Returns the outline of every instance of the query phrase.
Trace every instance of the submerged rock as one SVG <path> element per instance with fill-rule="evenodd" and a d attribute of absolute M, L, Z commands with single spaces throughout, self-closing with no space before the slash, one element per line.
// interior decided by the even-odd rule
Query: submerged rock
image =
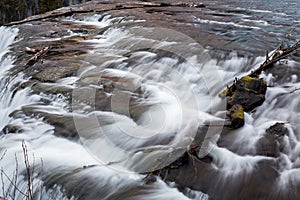
<path fill-rule="evenodd" d="M 258 140 L 258 141 L 256 145 L 256 154 L 261 155 L 272 157 L 278 157 L 280 156 L 279 143 L 274 136 L 270 135 L 271 134 L 267 134 Z"/>
<path fill-rule="evenodd" d="M 50 130 L 54 135 L 73 139 L 78 137 L 76 124 L 72 114 L 61 113 L 60 108 L 65 104 L 59 105 L 57 110 L 47 104 L 58 105 L 50 99 L 57 94 L 61 94 L 68 108 L 63 107 L 67 112 L 76 111 L 83 115 L 96 111 L 114 112 L 129 117 L 138 124 L 138 119 L 157 103 L 144 90 L 142 77 L 134 76 L 131 72 L 121 73 L 113 69 L 103 69 L 107 67 L 120 69 L 119 62 L 108 65 L 111 61 L 126 57 L 127 55 L 104 55 L 106 50 L 103 45 L 94 50 L 92 41 L 84 41 L 91 39 L 98 42 L 105 38 L 104 32 L 115 25 L 110 25 L 104 28 L 94 27 L 73 22 L 62 17 L 64 15 L 74 14 L 74 10 L 60 11 L 61 20 L 57 15 L 40 16 L 43 21 L 37 20 L 21 26 L 20 37 L 29 38 L 28 41 L 21 41 L 15 49 L 22 49 L 32 43 L 34 48 L 39 48 L 45 45 L 53 47 L 45 59 L 44 63 L 37 63 L 23 70 L 30 81 L 22 84 L 22 88 L 31 87 L 32 93 L 43 94 L 42 98 L 48 95 L 49 102 L 41 100 L 42 105 L 23 106 L 21 111 L 12 112 L 11 116 L 18 117 L 24 113 L 31 118 L 36 116 L 54 127 Z M 181 188 L 190 188 L 209 193 L 211 199 L 257 199 L 262 198 L 269 199 L 273 197 L 282 198 L 283 196 L 276 191 L 273 196 L 274 185 L 280 176 L 274 158 L 265 158 L 261 161 L 253 164 L 240 157 L 246 154 L 240 146 L 235 149 L 226 145 L 241 142 L 236 137 L 240 132 L 235 134 L 223 134 L 232 131 L 229 127 L 225 127 L 221 134 L 226 136 L 225 147 L 236 154 L 239 159 L 228 159 L 229 168 L 210 154 L 202 158 L 197 157 L 198 153 L 185 153 L 159 175 L 169 181 L 174 181 Z M 185 26 L 186 19 L 190 19 L 190 15 L 176 15 L 181 13 L 198 9 L 181 6 L 175 8 L 152 6 L 140 4 L 132 5 L 140 9 L 128 9 L 124 3 L 123 13 L 115 14 L 121 10 L 108 10 L 117 6 L 108 2 L 102 4 L 93 2 L 79 11 L 86 12 L 81 18 L 94 14 L 106 12 L 113 15 L 125 15 L 125 12 L 132 12 L 126 15 L 136 14 L 136 19 L 147 19 L 147 22 L 138 22 L 138 29 L 142 31 L 141 27 L 159 24 L 164 27 L 185 31 L 202 41 L 218 41 L 213 39 L 206 40 L 199 31 L 199 27 Z M 45 170 L 44 184 L 50 188 L 60 184 L 70 196 L 86 199 L 94 199 L 103 198 L 105 192 L 111 193 L 120 191 L 116 188 L 123 180 L 113 183 L 108 189 L 106 180 L 107 170 L 103 173 L 98 169 L 102 166 L 81 168 L 75 166 L 74 170 L 63 170 L 59 168 L 49 172 Z M 267 87 L 262 79 L 245 76 L 235 82 L 234 86 L 226 90 L 225 94 L 228 98 L 228 108 L 231 112 L 231 126 L 235 128 L 243 126 L 244 122 L 244 111 L 250 111 L 263 103 Z M 281 151 L 281 139 L 286 133 L 285 126 L 275 125 L 266 130 L 266 134 L 259 142 L 257 154 L 277 157 Z M 108 196 L 112 199 L 133 199 L 129 194 L 144 192 L 140 187 L 145 187 L 145 193 L 152 195 L 148 187 L 137 182 L 137 187 L 130 188 L 126 186 L 122 195 Z M 195 138 L 193 144 L 201 146 L 203 141 L 210 132 L 217 133 L 206 124 Z M 87 135 L 92 133 L 89 122 L 91 115 L 84 117 L 78 114 L 77 122 L 83 122 L 81 128 L 86 130 Z M 103 125 L 112 124 L 116 118 L 105 118 L 104 113 L 97 118 Z M 121 69 L 128 69 L 140 60 L 136 57 L 127 57 L 128 66 Z M 163 166 L 174 155 L 168 154 L 168 158 L 163 157 L 158 163 Z M 142 150 L 144 155 L 157 151 L 161 147 Z M 119 134 L 114 141 L 123 148 L 124 140 L 118 140 Z M 144 142 L 141 146 L 158 144 L 154 139 L 148 143 Z M 77 74 L 77 78 L 71 83 L 67 82 L 70 77 Z M 151 178 L 144 181 L 150 185 L 157 182 Z M 157 57 L 159 59 L 172 56 L 160 53 Z M 171 135 L 163 141 L 166 145 L 174 136 Z M 19 55 L 17 60 L 26 60 L 26 55 Z M 89 177 L 83 176 L 86 171 L 92 172 Z M 175 157 L 184 152 L 185 148 L 177 152 Z M 14 126 L 9 133 L 19 131 Z M 105 187 L 101 185 L 96 187 L 102 180 Z M 154 15 L 149 14 L 151 10 L 156 11 Z M 175 18 L 180 19 L 179 23 L 175 22 Z M 252 167 L 252 171 L 244 169 Z M 124 182 L 129 182 L 127 176 Z M 88 13 L 91 8 L 94 12 Z M 101 172 L 95 176 L 96 171 Z M 128 25 L 120 24 L 119 27 Z M 212 139 L 217 135 L 211 135 Z M 141 163 L 145 166 L 149 163 Z M 105 176 L 96 179 L 100 175 Z M 228 156 L 224 154 L 219 157 Z M 73 93 L 75 88 L 77 93 Z"/>
<path fill-rule="evenodd" d="M 263 155 L 273 157 L 278 157 L 280 156 L 280 152 L 284 149 L 284 145 L 283 136 L 288 134 L 288 130 L 284 125 L 284 123 L 276 123 L 267 129 L 265 135 L 261 138 L 258 141 L 256 145 L 256 153 L 259 155 Z"/>
<path fill-rule="evenodd" d="M 219 169 L 216 165 L 216 161 L 208 159 L 209 157 L 205 160 L 200 160 L 196 158 L 197 157 L 192 155 L 187 157 L 185 163 L 175 168 L 169 168 L 166 173 L 161 173 L 160 176 L 166 180 L 171 182 L 175 182 L 178 188 L 182 188 L 187 187 L 191 189 L 201 191 L 208 194 L 210 199 L 271 199 L 275 196 L 282 196 L 276 190 L 273 194 L 273 189 L 275 182 L 279 175 L 279 173 L 275 168 L 275 161 L 265 159 L 257 162 L 256 167 L 251 171 L 247 171 L 247 169 L 242 169 L 242 172 L 235 174 L 234 170 L 232 171 L 227 171 L 227 175 L 224 175 L 225 172 Z"/>
<path fill-rule="evenodd" d="M 78 69 L 80 68 L 81 64 L 80 62 L 72 60 L 65 60 L 63 61 L 49 62 L 41 63 L 37 65 L 35 65 L 32 78 L 38 80 L 42 82 L 55 82 L 62 78 L 68 77 L 76 74 Z M 38 71 L 37 72 L 37 73 L 34 72 Z"/>
<path fill-rule="evenodd" d="M 130 72 L 125 72 L 120 70 L 112 69 L 106 69 L 99 71 L 95 70 L 91 70 L 84 74 L 82 78 L 81 79 L 77 81 L 79 85 L 84 86 L 91 85 L 95 85 L 102 86 L 105 92 L 111 92 L 114 90 L 121 90 L 138 93 L 141 93 L 141 86 L 143 79 L 143 78 L 137 75 Z"/>

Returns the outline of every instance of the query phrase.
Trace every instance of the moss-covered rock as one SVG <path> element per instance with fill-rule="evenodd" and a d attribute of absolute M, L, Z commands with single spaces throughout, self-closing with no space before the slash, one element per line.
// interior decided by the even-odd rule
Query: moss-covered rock
<path fill-rule="evenodd" d="M 231 119 L 231 126 L 234 128 L 238 128 L 244 125 L 244 111 L 250 111 L 259 106 L 263 103 L 265 99 L 265 95 L 267 88 L 267 84 L 263 79 L 255 77 L 247 76 L 235 80 L 231 86 L 226 88 L 223 92 L 218 95 L 222 98 L 227 98 L 227 108 L 230 112 L 229 115 Z"/>
<path fill-rule="evenodd" d="M 231 107 L 230 111 L 231 125 L 234 128 L 239 128 L 243 126 L 244 124 L 244 111 L 243 107 L 239 104 L 235 104 L 235 105 Z"/>
<path fill-rule="evenodd" d="M 227 107 L 230 108 L 235 105 L 237 104 L 241 105 L 244 109 L 246 111 L 250 111 L 259 106 L 264 102 L 265 98 L 265 96 L 260 94 L 256 94 L 251 92 L 248 92 L 244 90 L 237 90 L 229 99 L 227 102 Z"/>
<path fill-rule="evenodd" d="M 227 105 L 228 109 L 237 104 L 241 105 L 245 111 L 250 111 L 254 109 L 255 107 L 259 106 L 263 103 L 265 99 L 265 95 L 267 88 L 266 82 L 263 79 L 254 77 L 246 76 L 245 76 L 240 79 L 237 79 L 231 87 L 228 87 L 219 95 L 221 98 L 228 97 Z"/>

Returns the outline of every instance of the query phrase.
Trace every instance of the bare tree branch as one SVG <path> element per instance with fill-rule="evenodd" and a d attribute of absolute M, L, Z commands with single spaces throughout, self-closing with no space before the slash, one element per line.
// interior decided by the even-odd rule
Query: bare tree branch
<path fill-rule="evenodd" d="M 257 77 L 263 71 L 272 67 L 274 66 L 272 65 L 279 61 L 286 58 L 291 55 L 295 53 L 296 53 L 297 49 L 299 49 L 300 47 L 300 41 L 298 41 L 298 42 L 291 46 L 286 48 L 283 48 L 281 44 L 272 54 L 271 56 L 268 55 L 268 51 L 266 55 L 266 60 L 261 64 L 259 68 L 255 70 L 251 73 L 248 75 L 251 77 Z"/>

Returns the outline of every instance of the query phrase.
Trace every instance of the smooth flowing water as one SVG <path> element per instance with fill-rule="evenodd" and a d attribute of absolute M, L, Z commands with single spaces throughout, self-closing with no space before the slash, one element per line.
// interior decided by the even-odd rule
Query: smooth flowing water
<path fill-rule="evenodd" d="M 32 173 L 32 188 L 34 199 L 118 199 L 229 199 L 231 194 L 221 195 L 216 192 L 232 191 L 245 199 L 252 199 L 243 189 L 233 186 L 232 182 L 250 176 L 262 162 L 275 168 L 274 176 L 266 172 L 259 172 L 261 178 L 272 181 L 270 191 L 274 191 L 274 198 L 281 197 L 277 192 L 289 195 L 289 199 L 295 199 L 299 193 L 300 177 L 300 165 L 299 86 L 299 56 L 294 56 L 286 63 L 278 64 L 277 69 L 262 74 L 268 85 L 266 101 L 253 112 L 245 114 L 245 125 L 240 129 L 232 130 L 219 141 L 224 125 L 229 122 L 224 116 L 226 105 L 217 95 L 221 91 L 237 77 L 243 76 L 264 61 L 263 51 L 276 48 L 282 40 L 292 44 L 299 37 L 300 25 L 299 1 L 290 1 L 284 2 L 268 2 L 206 1 L 206 9 L 190 14 L 181 13 L 183 22 L 195 27 L 212 40 L 198 43 L 188 36 L 172 29 L 140 26 L 145 20 L 129 20 L 122 17 L 114 17 L 108 14 L 92 14 L 83 17 L 75 15 L 64 19 L 64 23 L 71 22 L 82 26 L 91 25 L 102 32 L 84 41 L 93 46 L 92 50 L 83 56 L 74 58 L 84 62 L 76 74 L 48 83 L 39 83 L 42 88 L 67 88 L 70 93 L 32 93 L 31 87 L 17 87 L 30 79 L 24 72 L 11 73 L 16 66 L 10 47 L 25 39 L 18 37 L 18 28 L 0 27 L 0 84 L 1 118 L 0 125 L 2 132 L 0 142 L 2 193 L 8 199 L 23 199 L 28 189 L 28 182 L 24 160 L 24 143 L 28 152 L 29 164 L 35 169 Z M 144 174 L 167 166 L 179 158 L 192 143 L 199 126 L 210 125 L 199 153 L 200 158 L 210 154 L 213 161 L 211 165 L 215 173 L 198 174 L 219 185 L 208 189 L 204 187 L 177 188 L 175 183 L 163 180 L 159 177 L 151 184 L 146 183 Z M 279 156 L 272 157 L 259 152 L 259 143 L 268 128 L 278 122 L 283 122 L 288 132 L 281 138 Z M 71 126 L 80 137 L 60 137 L 59 124 Z M 67 36 L 86 36 L 86 33 L 78 33 L 70 30 Z M 57 119 L 56 125 L 47 122 Z M 58 37 L 45 40 L 59 40 L 62 38 Z M 11 127 L 18 129 L 14 134 Z M 249 190 L 258 189 L 252 186 Z M 132 26 L 124 26 L 129 22 Z"/>

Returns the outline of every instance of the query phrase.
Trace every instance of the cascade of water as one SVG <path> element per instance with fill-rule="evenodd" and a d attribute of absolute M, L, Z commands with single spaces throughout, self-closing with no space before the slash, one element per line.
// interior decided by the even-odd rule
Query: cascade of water
<path fill-rule="evenodd" d="M 31 168 L 34 168 L 32 188 L 34 196 L 38 199 L 41 194 L 43 199 L 75 199 L 86 194 L 85 199 L 95 199 L 101 197 L 101 199 L 110 199 L 117 195 L 132 199 L 155 199 L 163 197 L 169 199 L 189 199 L 176 189 L 159 180 L 155 184 L 142 186 L 144 176 L 131 172 L 121 172 L 102 165 L 89 154 L 83 146 L 76 141 L 53 136 L 53 126 L 46 124 L 41 118 L 28 116 L 22 114 L 15 119 L 9 117 L 10 113 L 20 109 L 24 110 L 30 108 L 38 112 L 44 112 L 52 114 L 64 114 L 68 112 L 63 109 L 67 102 L 62 95 L 54 96 L 48 96 L 44 94 L 36 95 L 30 95 L 30 88 L 19 89 L 14 92 L 14 87 L 24 81 L 24 75 L 20 73 L 14 76 L 9 73 L 9 69 L 13 68 L 13 57 L 5 55 L 17 34 L 16 29 L 2 28 L 0 34 L 4 41 L 10 41 L 2 51 L 1 67 L 2 71 L 1 87 L 4 88 L 1 93 L 1 129 L 9 124 L 20 127 L 19 133 L 2 135 L 0 141 L 2 160 L 0 161 L 3 178 L 3 191 L 1 196 L 11 195 L 16 199 L 22 199 L 29 188 L 26 173 L 26 167 L 23 156 L 22 141 L 26 143 Z M 90 181 L 91 185 L 84 185 L 86 191 L 72 191 L 79 183 Z M 40 101 L 43 97 L 51 101 L 50 105 L 41 105 Z M 136 195 L 126 197 L 126 193 L 130 192 L 135 190 L 140 190 Z M 84 166 L 92 166 L 97 165 L 89 170 L 82 170 Z M 61 84 L 73 84 L 63 81 L 62 79 Z M 203 199 L 207 199 L 207 196 L 203 195 Z M 77 194 L 76 198 L 71 196 Z M 66 177 L 68 173 L 71 177 Z M 197 196 L 201 196 L 199 191 Z M 9 188 L 13 186 L 13 190 Z M 69 193 L 73 194 L 68 196 Z"/>
<path fill-rule="evenodd" d="M 112 27 L 127 21 L 123 18 L 97 14 L 83 19 L 68 18 L 69 22 L 75 22 L 100 28 L 111 27 L 102 33 L 88 40 L 95 48 L 90 53 L 94 57 L 90 59 L 88 55 L 84 61 L 90 65 L 80 68 L 77 75 L 59 80 L 45 86 L 66 87 L 73 90 L 71 104 L 65 94 L 46 94 L 30 95 L 31 87 L 15 90 L 15 87 L 24 81 L 24 74 L 11 75 L 9 71 L 13 66 L 14 58 L 7 53 L 17 34 L 17 29 L 0 27 L 0 91 L 0 128 L 10 125 L 20 127 L 20 133 L 1 135 L 0 145 L 1 155 L 6 152 L 0 162 L 3 171 L 10 177 L 16 177 L 16 162 L 18 162 L 18 179 L 15 183 L 20 190 L 26 192 L 27 186 L 22 144 L 23 139 L 30 153 L 34 153 L 35 160 L 34 187 L 35 197 L 42 195 L 46 199 L 98 199 L 112 199 L 116 198 L 131 199 L 208 199 L 207 195 L 187 188 L 180 192 L 170 183 L 166 184 L 159 177 L 153 184 L 145 184 L 144 176 L 136 172 L 147 172 L 165 167 L 183 154 L 191 143 L 201 125 L 218 124 L 208 131 L 205 155 L 209 152 L 212 159 L 213 170 L 219 172 L 220 180 L 227 177 L 238 178 L 242 173 L 249 174 L 264 163 L 278 162 L 280 166 L 277 187 L 283 188 L 288 184 L 296 184 L 298 180 L 300 143 L 299 138 L 299 92 L 289 93 L 291 88 L 299 87 L 296 74 L 291 74 L 288 90 L 285 84 L 276 83 L 274 75 L 265 73 L 261 75 L 273 87 L 268 89 L 265 103 L 256 109 L 256 113 L 246 113 L 245 118 L 245 126 L 237 130 L 231 130 L 227 137 L 231 140 L 221 144 L 217 144 L 225 120 L 215 114 L 224 110 L 224 102 L 220 102 L 216 95 L 224 88 L 223 80 L 231 82 L 234 76 L 242 77 L 250 68 L 264 61 L 263 56 L 255 59 L 239 58 L 234 52 L 224 61 L 212 60 L 208 54 L 191 39 L 173 33 L 168 30 L 142 27 Z M 257 145 L 266 134 L 266 130 L 277 121 L 286 123 L 288 133 L 282 137 L 281 146 L 278 158 L 257 154 Z M 73 128 L 81 139 L 57 137 L 54 133 L 59 135 L 61 130 L 55 130 L 55 125 L 49 125 L 43 117 L 61 120 L 70 126 L 75 123 Z M 228 25 L 237 28 L 252 28 L 248 25 L 213 21 L 198 19 L 198 23 L 207 23 L 217 25 Z M 97 108 L 101 102 L 94 102 L 99 92 L 110 100 L 110 105 L 103 110 Z M 22 114 L 14 119 L 10 117 L 11 113 L 20 109 L 31 114 Z M 5 177 L 3 189 L 7 191 L 12 181 Z M 265 21 L 255 21 L 256 24 L 266 26 Z M 96 56 L 100 57 L 98 63 L 91 61 Z M 21 198 L 23 194 L 17 191 L 16 198 Z M 291 62 L 286 67 L 293 68 L 295 63 Z M 71 35 L 84 34 L 70 31 Z M 46 100 L 51 103 L 46 104 L 40 100 Z M 44 185 L 40 192 L 40 184 Z M 105 85 L 109 81 L 114 83 Z"/>

